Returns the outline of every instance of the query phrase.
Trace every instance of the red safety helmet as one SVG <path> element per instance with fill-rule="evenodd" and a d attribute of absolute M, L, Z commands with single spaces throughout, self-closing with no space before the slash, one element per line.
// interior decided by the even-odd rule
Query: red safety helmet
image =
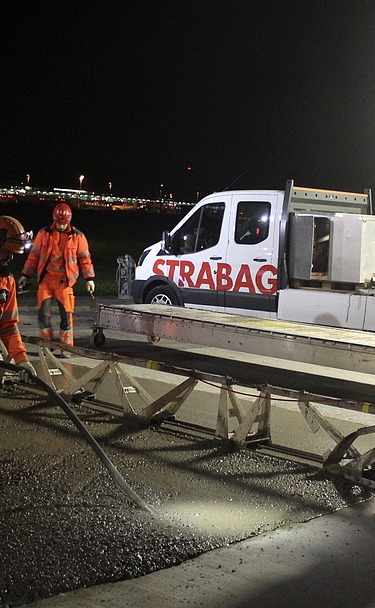
<path fill-rule="evenodd" d="M 53 219 L 57 224 L 62 225 L 66 225 L 70 224 L 72 217 L 72 211 L 70 207 L 65 203 L 58 203 L 53 210 Z"/>
<path fill-rule="evenodd" d="M 32 232 L 26 232 L 20 222 L 15 218 L 8 216 L 0 216 L 0 247 L 3 247 L 13 253 L 23 254 L 25 248 L 29 248 L 31 246 Z"/>

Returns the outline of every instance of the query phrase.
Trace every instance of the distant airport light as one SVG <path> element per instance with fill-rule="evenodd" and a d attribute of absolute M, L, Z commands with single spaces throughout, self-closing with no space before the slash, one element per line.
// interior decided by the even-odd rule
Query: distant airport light
<path fill-rule="evenodd" d="M 149 199 L 138 197 L 118 197 L 106 194 L 100 194 L 81 189 L 75 189 L 58 187 L 54 187 L 49 191 L 31 187 L 31 186 L 18 187 L 12 186 L 4 188 L 0 188 L 0 199 L 19 199 L 20 202 L 27 195 L 27 200 L 31 200 L 34 196 L 39 201 L 57 201 L 61 200 L 69 202 L 69 204 L 78 205 L 82 208 L 94 206 L 97 207 L 110 207 L 111 203 L 120 204 L 122 209 L 154 209 L 153 204 L 158 205 L 163 204 L 163 208 L 181 208 L 185 206 L 191 207 L 196 203 L 190 202 L 173 200 L 173 194 L 164 190 L 166 184 L 159 184 L 163 189 L 159 198 Z M 82 179 L 86 177 L 81 175 Z"/>

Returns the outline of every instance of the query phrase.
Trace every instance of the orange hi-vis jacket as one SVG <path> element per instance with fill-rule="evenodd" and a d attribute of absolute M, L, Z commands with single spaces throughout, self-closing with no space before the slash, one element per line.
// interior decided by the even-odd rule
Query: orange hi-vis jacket
<path fill-rule="evenodd" d="M 68 286 L 72 288 L 79 276 L 79 270 L 80 268 L 84 279 L 93 279 L 95 275 L 87 240 L 83 233 L 73 226 L 70 226 L 66 232 L 67 236 L 64 248 L 61 252 Z M 52 234 L 55 228 L 55 222 L 50 227 L 46 227 L 40 230 L 36 237 L 31 250 L 22 270 L 22 275 L 33 277 L 36 272 L 39 284 L 43 280 L 49 263 L 54 243 L 53 244 Z"/>
<path fill-rule="evenodd" d="M 19 320 L 15 281 L 6 266 L 0 269 L 0 338 L 4 344 L 9 354 L 14 360 L 16 364 L 24 360 L 28 360 L 25 347 L 24 347 L 18 327 Z"/>

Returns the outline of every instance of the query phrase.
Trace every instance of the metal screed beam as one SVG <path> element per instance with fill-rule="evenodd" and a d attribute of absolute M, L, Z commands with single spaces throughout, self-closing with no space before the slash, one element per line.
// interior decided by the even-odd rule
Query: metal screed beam
<path fill-rule="evenodd" d="M 58 393 L 68 402 L 137 421 L 143 425 L 168 421 L 175 415 L 192 392 L 204 384 L 212 386 L 212 391 L 217 391 L 217 415 L 214 436 L 231 442 L 240 448 L 255 443 L 273 448 L 270 419 L 274 403 L 286 399 L 302 415 L 310 432 L 323 431 L 333 445 L 332 450 L 322 453 L 320 463 L 336 474 L 353 477 L 359 482 L 363 478 L 366 485 L 375 485 L 370 474 L 375 457 L 375 450 L 364 453 L 352 445 L 356 438 L 362 435 L 367 431 L 360 432 L 349 440 L 318 409 L 319 404 L 351 409 L 360 407 L 367 412 L 375 403 L 357 403 L 269 385 L 256 386 L 248 385 L 243 390 L 233 378 L 169 365 L 157 361 L 123 356 L 75 347 L 66 348 L 70 353 L 80 357 L 80 369 L 83 365 L 82 358 L 96 359 L 98 364 L 84 372 L 78 379 L 69 371 L 64 363 L 53 355 L 52 348 L 61 348 L 61 344 L 45 341 L 39 338 L 23 336 L 25 342 L 38 346 L 39 359 L 38 372 L 45 383 Z M 160 396 L 155 397 L 142 386 L 142 382 L 134 377 L 131 368 L 143 368 L 159 377 L 166 373 L 173 376 L 175 385 Z M 96 391 L 105 379 L 113 384 L 118 398 L 116 403 L 96 399 Z M 31 391 L 37 389 L 23 384 L 22 390 Z M 368 434 L 374 432 L 371 426 Z M 3 383 L 8 380 L 5 374 Z"/>

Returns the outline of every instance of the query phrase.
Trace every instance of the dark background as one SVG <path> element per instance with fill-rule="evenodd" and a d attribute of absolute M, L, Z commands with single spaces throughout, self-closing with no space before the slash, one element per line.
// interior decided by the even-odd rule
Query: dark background
<path fill-rule="evenodd" d="M 283 188 L 288 177 L 300 185 L 359 191 L 374 185 L 375 0 L 199 0 L 141 0 L 71 1 L 3 0 L 0 5 L 1 31 L 0 41 L 2 94 L 0 104 L 0 185 L 24 182 L 28 172 L 32 186 L 79 188 L 79 174 L 85 174 L 83 188 L 105 192 L 111 180 L 114 194 L 158 197 L 163 183 L 163 194 L 188 200 L 228 186 L 254 188 Z"/>

